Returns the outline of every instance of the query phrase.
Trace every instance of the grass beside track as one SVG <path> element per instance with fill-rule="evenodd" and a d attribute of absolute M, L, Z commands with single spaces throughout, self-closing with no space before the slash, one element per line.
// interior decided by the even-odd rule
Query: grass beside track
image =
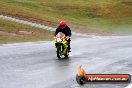
<path fill-rule="evenodd" d="M 103 31 L 121 31 L 126 32 L 124 31 L 130 32 L 132 28 L 132 1 L 130 0 L 0 0 L 0 14 L 3 14 L 15 17 L 21 19 L 29 20 L 31 21 L 40 23 L 52 26 L 57 26 L 57 24 L 60 20 L 64 19 L 72 26 L 74 25 L 78 30 L 80 27 L 80 29 L 85 30 L 91 28 L 92 30 Z M 85 28 L 81 28 L 82 27 L 83 27 Z"/>
<path fill-rule="evenodd" d="M 53 40 L 53 33 L 47 30 L 45 30 L 34 27 L 29 26 L 22 24 L 14 22 L 7 21 L 3 20 L 0 19 L 0 44 L 10 43 L 21 42 L 41 41 L 49 40 Z"/>

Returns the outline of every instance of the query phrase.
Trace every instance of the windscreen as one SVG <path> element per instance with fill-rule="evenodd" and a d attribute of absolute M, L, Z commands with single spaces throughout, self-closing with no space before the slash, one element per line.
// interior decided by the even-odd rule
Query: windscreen
<path fill-rule="evenodd" d="M 57 35 L 57 37 L 62 38 L 64 35 L 65 37 L 65 34 L 61 32 L 60 31 Z"/>

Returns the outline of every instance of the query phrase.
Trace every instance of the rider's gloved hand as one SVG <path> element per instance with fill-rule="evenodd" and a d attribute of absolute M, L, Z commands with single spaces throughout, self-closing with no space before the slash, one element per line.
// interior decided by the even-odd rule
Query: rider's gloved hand
<path fill-rule="evenodd" d="M 70 37 L 68 36 L 66 36 L 67 41 Z"/>

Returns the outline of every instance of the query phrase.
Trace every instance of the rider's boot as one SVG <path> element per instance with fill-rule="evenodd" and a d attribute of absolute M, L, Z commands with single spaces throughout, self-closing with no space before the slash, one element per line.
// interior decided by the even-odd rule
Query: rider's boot
<path fill-rule="evenodd" d="M 71 49 L 70 45 L 69 44 L 68 47 L 69 52 L 71 52 L 70 48 Z"/>

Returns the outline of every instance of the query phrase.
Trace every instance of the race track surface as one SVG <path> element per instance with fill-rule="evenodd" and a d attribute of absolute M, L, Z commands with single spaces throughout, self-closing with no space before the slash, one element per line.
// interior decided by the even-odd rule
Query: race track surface
<path fill-rule="evenodd" d="M 104 36 L 100 37 L 98 36 L 94 36 L 96 37 L 88 38 L 81 38 L 73 39 L 71 43 L 72 52 L 70 53 L 70 57 L 69 59 L 65 59 L 59 60 L 56 56 L 56 50 L 52 41 L 42 42 L 35 42 L 10 44 L 0 45 L 0 88 L 124 88 L 128 86 L 130 84 L 86 84 L 82 86 L 81 86 L 76 83 L 75 76 L 77 72 L 77 67 L 81 65 L 83 66 L 87 73 L 104 73 L 109 74 L 107 73 L 112 73 L 117 74 L 115 73 L 123 74 L 121 73 L 131 74 L 132 76 L 132 36 L 113 36 L 109 37 Z"/>

